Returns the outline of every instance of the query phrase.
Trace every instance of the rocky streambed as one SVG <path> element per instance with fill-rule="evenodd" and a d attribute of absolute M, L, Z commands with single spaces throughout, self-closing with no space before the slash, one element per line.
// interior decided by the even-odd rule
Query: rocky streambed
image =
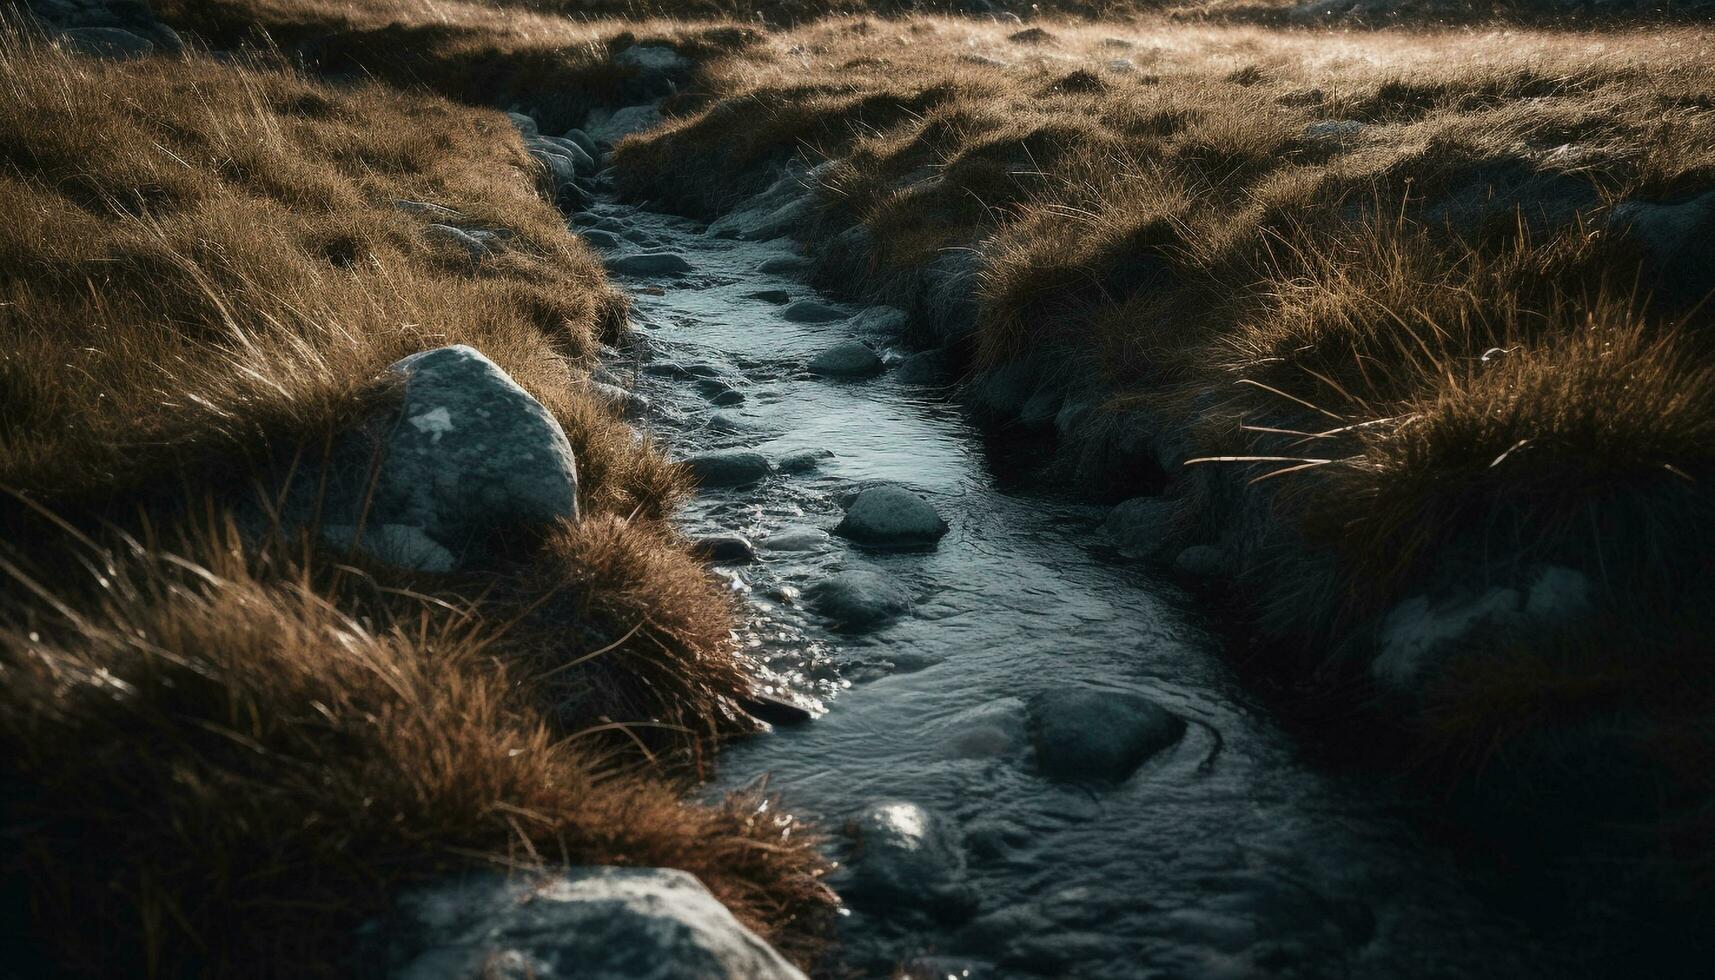
<path fill-rule="evenodd" d="M 714 794 L 763 780 L 792 807 L 835 831 L 836 889 L 846 902 L 837 969 L 880 977 L 904 967 L 921 976 L 1304 977 L 1566 977 L 1582 970 L 1561 928 L 1524 920 L 1493 877 L 1422 836 L 1408 803 L 1369 780 L 1317 770 L 1231 673 L 1201 615 L 1174 581 L 1126 559 L 1110 533 L 1110 511 L 1062 495 L 1040 473 L 1035 444 L 1015 432 L 984 430 L 954 398 L 956 380 L 894 345 L 904 318 L 898 310 L 845 306 L 813 291 L 802 277 L 811 262 L 787 239 L 652 212 L 597 195 L 574 217 L 634 297 L 635 346 L 614 356 L 603 381 L 649 431 L 689 461 L 703 488 L 683 519 L 750 611 L 741 638 L 774 696 L 810 710 L 812 721 L 774 704 L 777 730 L 726 750 Z"/>

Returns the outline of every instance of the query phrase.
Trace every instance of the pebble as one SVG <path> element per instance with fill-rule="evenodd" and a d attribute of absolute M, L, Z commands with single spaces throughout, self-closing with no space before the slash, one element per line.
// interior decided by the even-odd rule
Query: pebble
<path fill-rule="evenodd" d="M 913 604 L 911 596 L 890 578 L 872 570 L 852 570 L 835 574 L 812 587 L 809 594 L 811 601 L 818 612 L 849 630 L 860 631 L 878 627 L 909 612 Z"/>

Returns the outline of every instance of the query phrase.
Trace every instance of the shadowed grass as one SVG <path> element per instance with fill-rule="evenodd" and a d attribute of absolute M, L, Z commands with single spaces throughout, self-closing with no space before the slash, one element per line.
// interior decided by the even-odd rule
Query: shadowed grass
<path fill-rule="evenodd" d="M 666 520 L 688 489 L 683 474 L 585 387 L 600 343 L 623 341 L 623 302 L 539 190 L 542 176 L 504 116 L 372 83 L 331 87 L 267 60 L 155 59 L 118 63 L 73 56 L 7 29 L 0 33 L 0 514 L 0 751 L 5 833 L 0 862 L 20 912 L 0 946 L 79 974 L 343 976 L 362 971 L 356 927 L 383 914 L 396 888 L 470 865 L 581 862 L 680 867 L 694 872 L 745 921 L 801 959 L 813 954 L 830 902 L 810 835 L 752 796 L 705 807 L 681 798 L 690 781 L 707 771 L 715 739 L 754 727 L 733 705 L 750 683 L 731 641 L 731 602 Z M 238 534 L 238 518 L 326 449 L 327 440 L 396 396 L 385 366 L 416 350 L 456 343 L 480 348 L 553 412 L 577 453 L 584 522 L 550 529 L 480 575 L 411 574 L 280 532 Z M 432 222 L 493 231 L 495 247 L 480 258 L 426 231 Z"/>

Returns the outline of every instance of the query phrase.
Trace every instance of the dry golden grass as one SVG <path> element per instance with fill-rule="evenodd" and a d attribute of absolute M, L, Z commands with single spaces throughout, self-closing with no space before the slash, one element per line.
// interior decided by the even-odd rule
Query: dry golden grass
<path fill-rule="evenodd" d="M 540 175 L 504 116 L 374 84 L 319 85 L 265 60 L 159 59 L 114 64 L 68 55 L 8 30 L 0 38 L 0 516 L 0 709 L 8 882 L 26 882 L 33 920 L 10 933 L 38 938 L 55 964 L 84 974 L 347 975 L 357 924 L 380 913 L 396 886 L 471 864 L 579 861 L 681 867 L 695 872 L 746 921 L 799 956 L 809 955 L 828 899 L 809 835 L 741 796 L 713 808 L 682 801 L 683 783 L 705 770 L 713 740 L 749 727 L 731 704 L 749 683 L 732 647 L 730 602 L 665 520 L 687 488 L 682 473 L 581 387 L 601 341 L 621 339 L 624 304 L 539 190 Z M 584 522 L 560 527 L 483 575 L 409 575 L 284 534 L 240 537 L 230 515 L 391 395 L 385 365 L 417 349 L 470 343 L 506 369 L 562 422 L 579 460 Z M 510 231 L 499 253 L 476 260 L 423 234 L 432 217 L 395 202 L 428 202 L 458 211 L 457 223 Z"/>

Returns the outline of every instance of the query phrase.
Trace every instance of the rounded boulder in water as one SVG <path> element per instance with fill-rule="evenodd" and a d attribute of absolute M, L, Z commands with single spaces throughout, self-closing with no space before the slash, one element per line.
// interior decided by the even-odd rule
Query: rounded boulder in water
<path fill-rule="evenodd" d="M 948 525 L 930 504 L 914 493 L 894 485 L 883 485 L 866 489 L 857 494 L 848 507 L 844 518 L 836 529 L 836 533 L 859 543 L 887 547 L 903 547 L 931 545 L 948 532 Z"/>
<path fill-rule="evenodd" d="M 853 570 L 836 574 L 812 587 L 808 595 L 817 611 L 848 631 L 859 631 L 877 628 L 909 612 L 913 605 L 912 597 L 893 580 L 877 572 L 868 570 Z"/>
<path fill-rule="evenodd" d="M 809 363 L 809 368 L 813 373 L 835 377 L 868 377 L 880 373 L 884 367 L 881 358 L 870 348 L 858 340 L 847 340 L 818 354 Z"/>
<path fill-rule="evenodd" d="M 699 485 L 705 487 L 722 487 L 741 486 L 760 481 L 773 471 L 766 457 L 753 451 L 737 450 L 722 450 L 696 455 L 684 461 Z"/>
<path fill-rule="evenodd" d="M 974 893 L 966 881 L 966 859 L 957 825 L 917 804 L 903 801 L 887 801 L 866 807 L 848 825 L 856 844 L 851 891 L 862 901 L 891 909 L 920 909 L 945 917 L 968 916 L 975 908 Z"/>
<path fill-rule="evenodd" d="M 1180 740 L 1186 728 L 1184 721 L 1141 694 L 1079 685 L 1043 692 L 1030 700 L 1031 739 L 1041 775 L 1058 782 L 1116 782 L 1126 779 L 1146 759 Z"/>
<path fill-rule="evenodd" d="M 691 272 L 692 265 L 684 256 L 674 252 L 646 252 L 611 257 L 605 264 L 610 271 L 618 274 L 639 277 L 674 275 Z"/>

